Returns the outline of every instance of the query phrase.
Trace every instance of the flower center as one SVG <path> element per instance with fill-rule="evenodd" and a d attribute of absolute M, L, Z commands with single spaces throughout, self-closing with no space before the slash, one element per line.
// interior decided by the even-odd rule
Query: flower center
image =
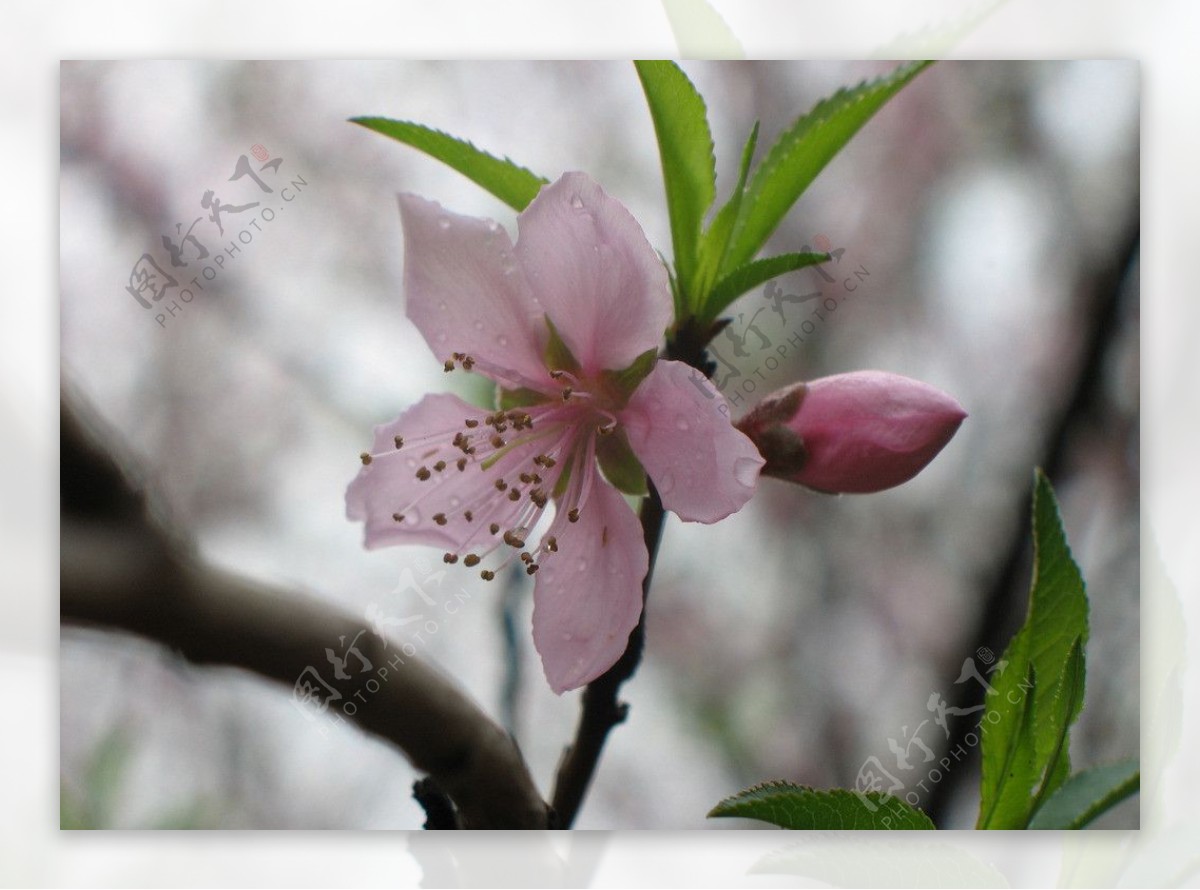
<path fill-rule="evenodd" d="M 393 520 L 415 530 L 432 525 L 454 533 L 461 544 L 444 554 L 444 563 L 478 567 L 482 578 L 489 581 L 518 558 L 529 575 L 536 574 L 542 561 L 558 551 L 556 536 L 546 533 L 534 547 L 527 542 L 553 498 L 559 516 L 576 523 L 589 499 L 595 473 L 596 438 L 616 431 L 618 419 L 604 394 L 570 371 L 552 371 L 549 376 L 560 388 L 557 396 L 540 392 L 538 403 L 467 417 L 452 429 L 431 431 L 413 438 L 396 435 L 390 459 L 402 452 L 419 490 L 392 514 Z M 468 355 L 457 353 L 445 364 L 448 372 L 457 364 L 467 371 L 479 364 Z M 384 455 L 363 454 L 364 465 Z"/>

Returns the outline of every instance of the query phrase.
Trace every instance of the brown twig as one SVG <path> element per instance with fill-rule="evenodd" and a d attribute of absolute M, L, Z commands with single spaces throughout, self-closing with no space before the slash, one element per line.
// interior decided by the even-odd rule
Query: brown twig
<path fill-rule="evenodd" d="M 398 747 L 418 770 L 428 773 L 454 804 L 465 828 L 547 828 L 550 814 L 514 741 L 446 677 L 415 659 L 403 655 L 396 644 L 374 634 L 362 634 L 362 622 L 332 606 L 289 590 L 273 589 L 202 563 L 148 518 L 143 494 L 130 485 L 114 460 L 94 443 L 72 413 L 64 407 L 62 438 L 61 616 L 65 622 L 139 634 L 171 649 L 196 665 L 230 665 L 292 688 L 308 666 L 326 665 L 325 651 L 361 634 L 356 646 L 373 667 L 379 689 L 367 700 L 338 712 L 331 703 L 327 717 L 346 720 Z M 347 702 L 356 687 L 335 679 L 332 683 Z"/>

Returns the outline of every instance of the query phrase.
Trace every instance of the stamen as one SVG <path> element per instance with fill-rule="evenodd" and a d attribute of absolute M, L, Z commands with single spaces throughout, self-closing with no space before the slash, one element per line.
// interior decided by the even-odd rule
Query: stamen
<path fill-rule="evenodd" d="M 568 518 L 569 522 L 574 523 L 578 521 L 580 512 L 578 508 L 572 508 L 568 514 Z"/>
<path fill-rule="evenodd" d="M 466 466 L 468 462 L 467 457 L 459 458 L 456 463 L 457 469 L 461 472 L 465 471 Z"/>
<path fill-rule="evenodd" d="M 441 472 L 445 470 L 446 466 L 446 462 L 443 460 L 438 460 L 433 466 L 434 471 Z"/>
<path fill-rule="evenodd" d="M 360 455 L 360 460 L 364 466 L 370 465 L 372 462 L 372 456 L 366 452 L 362 452 Z"/>
<path fill-rule="evenodd" d="M 472 429 L 479 426 L 479 421 L 476 419 L 465 419 L 465 426 Z"/>
<path fill-rule="evenodd" d="M 540 566 L 536 563 L 532 563 L 527 566 L 526 571 L 528 575 L 533 576 L 538 570 Z"/>
<path fill-rule="evenodd" d="M 446 525 L 448 520 L 444 513 L 438 513 L 433 515 L 433 520 L 437 525 L 442 526 Z"/>
<path fill-rule="evenodd" d="M 521 493 L 519 489 L 514 488 L 509 491 L 508 496 L 509 500 L 515 502 L 519 500 L 521 496 Z"/>
<path fill-rule="evenodd" d="M 492 571 L 485 569 L 480 572 L 481 578 L 486 581 L 490 581 L 494 579 L 495 573 Z"/>
<path fill-rule="evenodd" d="M 546 538 L 543 543 L 546 548 L 549 552 L 558 552 L 558 547 L 556 537 L 551 535 Z"/>
<path fill-rule="evenodd" d="M 490 533 L 494 535 L 498 533 L 500 529 L 500 525 L 494 522 L 489 525 L 489 529 Z"/>
<path fill-rule="evenodd" d="M 473 512 L 470 510 L 466 510 L 463 515 L 467 522 L 473 522 Z"/>
<path fill-rule="evenodd" d="M 404 440 L 402 436 L 396 435 L 394 438 L 394 443 L 397 450 L 403 448 Z"/>
<path fill-rule="evenodd" d="M 503 537 L 504 543 L 517 549 L 522 549 L 525 545 L 525 540 L 518 535 L 513 531 L 506 531 Z"/>
<path fill-rule="evenodd" d="M 458 562 L 458 557 L 455 553 L 448 552 L 444 554 L 443 560 L 447 564 L 454 564 Z"/>
<path fill-rule="evenodd" d="M 416 478 L 421 481 L 426 481 L 432 476 L 430 471 L 427 467 L 423 466 L 416 471 Z"/>
<path fill-rule="evenodd" d="M 502 479 L 497 478 L 493 483 L 495 488 L 499 491 L 503 492 L 508 488 L 508 484 Z"/>
<path fill-rule="evenodd" d="M 469 554 L 464 557 L 463 562 L 466 567 L 473 567 L 478 565 L 482 558 L 475 554 Z"/>
<path fill-rule="evenodd" d="M 452 360 L 447 360 L 444 364 L 444 371 L 447 373 L 452 372 L 455 368 L 455 362 Z"/>
<path fill-rule="evenodd" d="M 402 522 L 404 519 L 404 514 L 397 512 L 392 514 L 393 520 L 397 522 Z"/>

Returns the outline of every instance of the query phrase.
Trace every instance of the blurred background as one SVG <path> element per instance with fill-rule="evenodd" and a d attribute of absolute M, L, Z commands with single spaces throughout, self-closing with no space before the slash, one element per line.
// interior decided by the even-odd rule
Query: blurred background
<path fill-rule="evenodd" d="M 977 757 L 916 788 L 926 769 L 898 770 L 894 745 L 922 760 L 916 736 L 940 757 L 956 743 L 932 723 L 931 695 L 964 709 L 975 682 L 956 683 L 968 661 L 984 672 L 1021 621 L 1029 578 L 1027 503 L 1035 464 L 1049 470 L 1092 604 L 1087 703 L 1072 740 L 1076 768 L 1139 753 L 1138 360 L 1139 77 L 1136 62 L 945 63 L 933 66 L 878 114 L 818 179 L 776 234 L 768 251 L 839 250 L 827 269 L 796 272 L 733 305 L 731 335 L 717 339 L 718 381 L 740 412 L 765 392 L 792 382 L 867 367 L 925 379 L 955 395 L 971 415 L 947 450 L 916 480 L 883 495 L 830 498 L 766 479 L 746 510 L 711 528 L 669 520 L 649 606 L 647 660 L 624 692 L 632 716 L 612 734 L 579 828 L 696 828 L 719 798 L 766 778 L 848 787 L 874 757 L 949 828 L 974 824 Z M 445 573 L 437 552 L 414 547 L 366 553 L 341 499 L 373 430 L 428 392 L 464 384 L 443 372 L 403 313 L 401 235 L 394 193 L 408 190 L 512 228 L 515 214 L 471 183 L 423 155 L 344 121 L 362 114 L 412 119 L 461 136 L 552 179 L 565 170 L 585 169 L 632 210 L 660 250 L 671 243 L 652 128 L 632 65 L 617 63 L 64 63 L 61 72 L 61 325 L 63 387 L 88 403 L 116 448 L 161 498 L 160 509 L 222 567 L 326 599 L 360 615 L 408 616 L 460 589 L 470 598 L 416 644 L 514 731 L 544 792 L 578 715 L 578 694 L 552 695 L 529 640 L 529 592 Z M 147 641 L 63 627 L 61 653 L 61 767 L 64 822 L 95 827 L 419 828 L 424 816 L 409 795 L 414 773 L 393 749 L 351 728 L 322 729 L 292 704 L 287 691 L 232 671 L 193 669 Z M 727 63 L 684 64 L 707 101 L 716 143 L 719 201 L 727 195 L 744 138 L 759 120 L 762 146 L 823 95 L 889 69 L 885 63 Z M 145 253 L 193 296 L 142 305 L 127 286 Z M 1105 827 L 1137 827 L 1136 800 L 1106 816 Z M 214 199 L 221 201 L 223 234 L 208 217 Z M 967 731 L 973 718 L 949 717 L 949 729 Z M 812 316 L 828 297 L 838 308 Z"/>

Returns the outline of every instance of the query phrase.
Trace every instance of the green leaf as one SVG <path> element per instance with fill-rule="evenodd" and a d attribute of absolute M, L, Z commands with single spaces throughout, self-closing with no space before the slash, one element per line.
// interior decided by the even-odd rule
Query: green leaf
<path fill-rule="evenodd" d="M 548 314 L 544 318 L 549 334 L 544 356 L 546 367 L 552 371 L 566 371 L 574 373 L 580 371 L 580 364 L 564 340 Z"/>
<path fill-rule="evenodd" d="M 530 203 L 547 180 L 516 164 L 508 158 L 500 159 L 477 148 L 472 143 L 416 123 L 377 117 L 355 117 L 350 121 L 418 149 L 441 161 L 464 175 L 516 210 L 521 211 Z"/>
<path fill-rule="evenodd" d="M 495 404 L 497 409 L 506 411 L 516 408 L 524 408 L 547 401 L 547 397 L 544 393 L 524 387 L 513 389 L 508 389 L 497 386 Z"/>
<path fill-rule="evenodd" d="M 606 389 L 614 395 L 622 403 L 628 399 L 654 367 L 658 357 L 658 350 L 652 348 L 639 355 L 629 367 L 619 371 L 605 371 L 601 374 Z"/>
<path fill-rule="evenodd" d="M 1140 773 L 1137 761 L 1132 760 L 1082 771 L 1069 778 L 1036 812 L 1028 827 L 1037 830 L 1081 829 L 1106 811 L 1138 791 L 1140 787 Z"/>
<path fill-rule="evenodd" d="M 645 471 L 629 444 L 624 431 L 619 429 L 611 434 L 597 437 L 596 444 L 596 455 L 605 478 L 622 493 L 636 497 L 648 494 L 646 475 Z"/>
<path fill-rule="evenodd" d="M 799 118 L 779 138 L 757 170 L 749 187 L 735 229 L 726 263 L 731 267 L 740 266 L 752 259 L 765 243 L 787 212 L 826 165 L 880 108 L 932 62 L 906 63 L 885 76 L 839 92 L 817 104 L 808 114 Z"/>
<path fill-rule="evenodd" d="M 785 782 L 768 782 L 749 788 L 722 801 L 709 813 L 709 817 L 736 817 L 756 819 L 788 829 L 805 830 L 931 830 L 935 827 L 927 815 L 898 799 L 879 792 L 854 792 L 843 789 L 821 791 Z"/>
<path fill-rule="evenodd" d="M 723 266 L 733 228 L 739 214 L 759 131 L 759 123 L 755 122 L 743 150 L 738 179 L 729 200 L 722 206 L 701 238 L 698 254 L 695 290 L 695 297 L 698 308 L 705 305 L 710 291 Z"/>
<path fill-rule="evenodd" d="M 788 253 L 747 263 L 729 273 L 713 287 L 707 298 L 703 311 L 700 315 L 702 323 L 711 320 L 742 294 L 775 277 L 801 268 L 826 262 L 832 258 L 827 253 Z"/>
<path fill-rule="evenodd" d="M 685 300 L 694 300 L 692 293 L 698 247 L 704 216 L 715 198 L 715 164 L 712 138 L 703 99 L 678 65 L 669 61 L 638 61 L 635 65 L 645 93 L 658 140 L 671 228 L 676 272 Z"/>
<path fill-rule="evenodd" d="M 740 42 L 719 14 L 704 0 L 663 0 L 663 5 L 682 57 L 696 59 L 745 59 L 745 51 Z"/>
<path fill-rule="evenodd" d="M 1004 666 L 987 694 L 982 737 L 981 807 L 978 827 L 989 829 L 1025 828 L 1039 802 L 1061 785 L 1069 772 L 1069 729 L 1082 707 L 1084 684 L 1084 647 L 1088 634 L 1088 606 L 1083 578 L 1069 551 L 1052 488 L 1044 474 L 1037 470 L 1033 500 L 1034 570 L 1026 622 L 1013 638 L 1003 656 Z"/>

